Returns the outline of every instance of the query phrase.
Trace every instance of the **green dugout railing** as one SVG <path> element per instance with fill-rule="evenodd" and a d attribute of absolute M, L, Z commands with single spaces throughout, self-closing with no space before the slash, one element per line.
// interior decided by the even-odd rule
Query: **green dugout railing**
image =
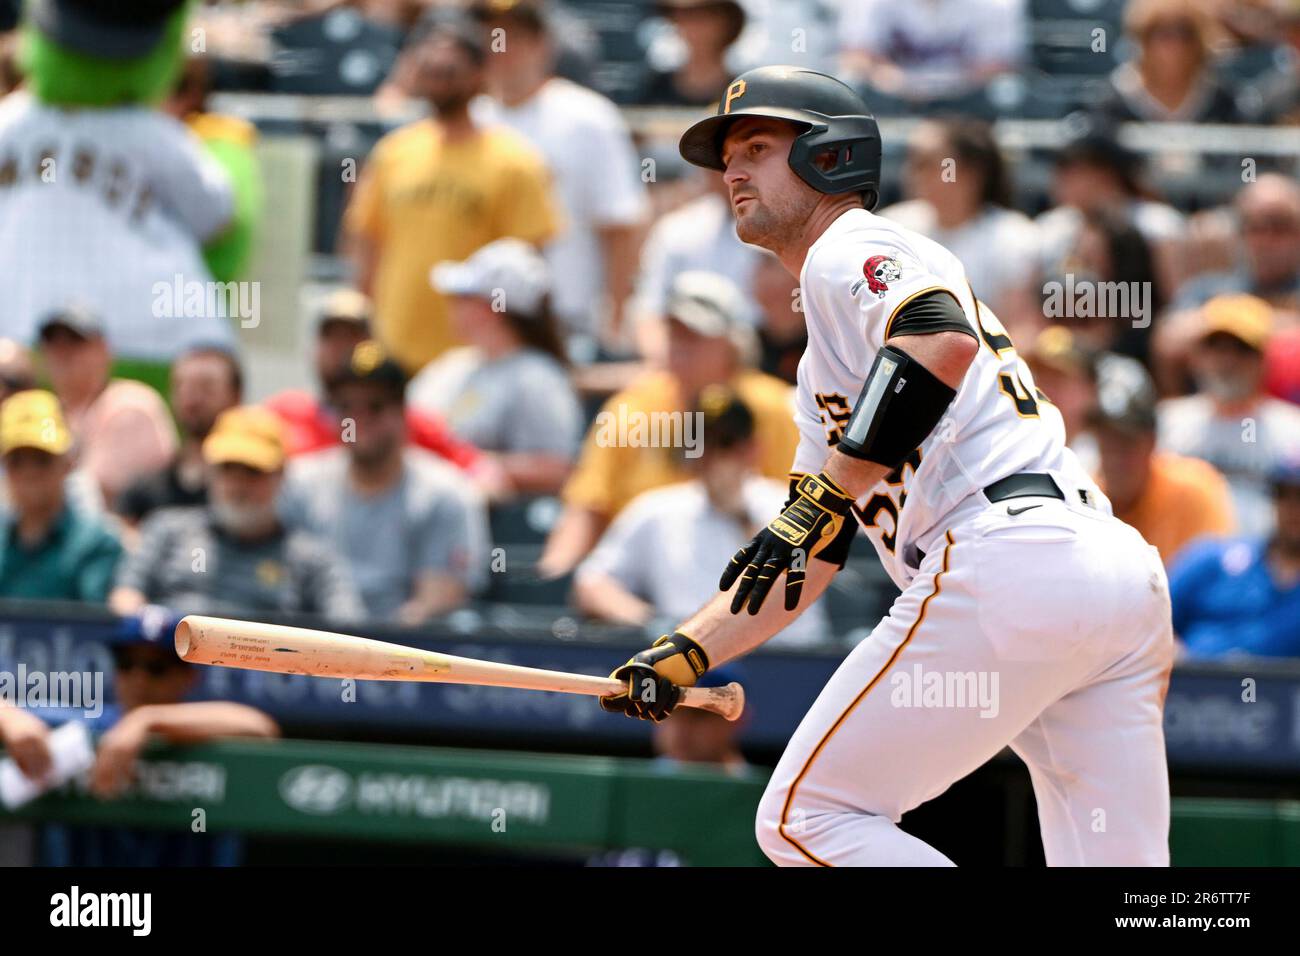
<path fill-rule="evenodd" d="M 753 820 L 767 775 L 756 769 L 737 775 L 633 759 L 284 740 L 272 742 L 228 741 L 185 748 L 152 746 L 140 762 L 137 784 L 122 800 L 99 801 L 73 785 L 46 795 L 14 815 L 0 809 L 0 819 L 50 820 L 73 824 L 209 830 L 269 835 L 478 847 L 492 852 L 640 848 L 674 851 L 685 863 L 697 865 L 758 865 L 765 862 L 753 836 Z M 1175 799 L 1170 849 L 1176 866 L 1300 866 L 1300 801 Z"/>
<path fill-rule="evenodd" d="M 120 800 L 99 801 L 73 785 L 45 795 L 9 818 L 88 824 L 193 829 L 199 820 L 207 831 L 475 846 L 494 851 L 560 849 L 642 848 L 675 851 L 685 863 L 697 865 L 754 865 L 765 861 L 754 840 L 753 820 L 767 774 L 755 770 L 738 777 L 709 769 L 671 768 L 646 760 L 283 740 L 271 742 L 226 741 L 185 748 L 152 747 L 140 762 L 136 787 Z"/>

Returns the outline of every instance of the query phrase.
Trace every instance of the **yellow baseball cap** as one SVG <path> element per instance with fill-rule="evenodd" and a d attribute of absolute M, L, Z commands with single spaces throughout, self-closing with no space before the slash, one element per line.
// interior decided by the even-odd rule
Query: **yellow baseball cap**
<path fill-rule="evenodd" d="M 73 443 L 57 397 L 49 391 L 32 389 L 14 393 L 0 405 L 0 455 L 19 448 L 33 448 L 55 455 L 64 455 Z"/>
<path fill-rule="evenodd" d="M 203 443 L 203 455 L 206 462 L 213 465 L 238 464 L 267 473 L 280 470 L 286 458 L 282 421 L 273 413 L 258 406 L 242 406 L 224 411 Z"/>
<path fill-rule="evenodd" d="M 1232 336 L 1257 351 L 1263 351 L 1271 335 L 1272 329 L 1272 308 L 1268 303 L 1257 297 L 1246 294 L 1230 294 L 1213 297 L 1202 307 L 1203 325 L 1200 337 L 1201 341 L 1216 333 L 1224 333 Z"/>

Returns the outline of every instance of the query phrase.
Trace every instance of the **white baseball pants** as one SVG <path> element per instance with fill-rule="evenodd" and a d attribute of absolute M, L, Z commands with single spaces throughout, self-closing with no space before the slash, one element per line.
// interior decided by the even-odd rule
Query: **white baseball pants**
<path fill-rule="evenodd" d="M 1024 497 L 991 505 L 949 530 L 945 546 L 926 555 L 918 574 L 870 636 L 848 655 L 806 714 L 783 754 L 760 804 L 756 834 L 765 853 L 778 865 L 952 865 L 942 853 L 897 827 L 902 814 L 941 793 L 1009 745 L 1030 768 L 1048 865 L 1168 865 L 1169 792 L 1161 715 L 1174 653 L 1167 583 L 1159 556 L 1134 529 L 1098 511 L 1050 498 Z"/>

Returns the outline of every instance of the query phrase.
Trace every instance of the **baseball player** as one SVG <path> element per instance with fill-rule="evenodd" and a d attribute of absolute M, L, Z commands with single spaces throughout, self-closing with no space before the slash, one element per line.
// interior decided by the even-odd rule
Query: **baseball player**
<path fill-rule="evenodd" d="M 1167 582 L 1156 550 L 1110 513 L 1110 505 L 1065 446 L 1061 415 L 1038 390 L 1000 322 L 973 294 L 961 263 L 939 244 L 872 214 L 882 165 L 878 127 L 861 98 L 835 79 L 799 67 L 762 67 L 734 79 L 714 115 L 689 128 L 679 146 L 687 161 L 722 172 L 741 240 L 770 249 L 799 280 L 809 341 L 798 371 L 797 422 L 801 435 L 786 506 L 725 568 L 719 594 L 691 618 L 613 672 L 628 690 L 600 701 L 603 708 L 657 721 L 671 713 L 682 686 L 766 641 L 824 592 L 860 527 L 903 592 L 872 633 L 847 656 L 796 729 L 760 803 L 756 836 L 768 857 L 784 865 L 951 865 L 942 853 L 897 827 L 901 817 L 1010 746 L 1031 769 L 1047 862 L 1052 865 L 1166 865 L 1169 804 L 1161 712 L 1173 651 Z"/>

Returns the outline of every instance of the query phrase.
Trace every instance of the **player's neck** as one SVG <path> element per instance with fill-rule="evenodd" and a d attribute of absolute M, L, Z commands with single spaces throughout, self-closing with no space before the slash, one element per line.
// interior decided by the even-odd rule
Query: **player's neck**
<path fill-rule="evenodd" d="M 807 219 L 798 237 L 783 250 L 776 254 L 791 275 L 797 279 L 801 276 L 804 263 L 811 247 L 821 236 L 840 216 L 849 211 L 863 208 L 860 197 L 856 194 L 825 195 Z"/>

